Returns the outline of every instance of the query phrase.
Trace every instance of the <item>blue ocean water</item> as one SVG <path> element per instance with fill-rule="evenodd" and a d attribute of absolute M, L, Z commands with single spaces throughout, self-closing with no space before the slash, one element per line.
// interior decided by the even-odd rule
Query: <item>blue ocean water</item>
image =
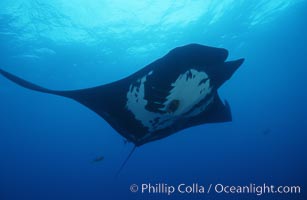
<path fill-rule="evenodd" d="M 0 5 L 0 68 L 48 88 L 63 90 L 86 88 L 112 82 L 129 75 L 162 56 L 175 47 L 191 43 L 196 43 L 229 49 L 229 60 L 244 57 L 245 61 L 232 78 L 219 89 L 220 96 L 230 102 L 234 122 L 198 126 L 181 131 L 169 137 L 137 148 L 119 176 L 114 175 L 133 147 L 130 143 L 126 145 L 122 137 L 96 114 L 80 104 L 69 99 L 35 92 L 22 88 L 0 76 L 0 200 L 25 199 L 166 199 L 306 199 L 307 137 L 307 93 L 306 89 L 307 35 L 306 17 L 307 2 L 303 0 L 271 0 L 247 1 L 239 0 L 177 1 L 171 0 L 145 1 L 97 0 L 87 1 L 41 0 L 15 1 L 1 0 Z M 213 190 L 218 183 L 227 186 L 242 186 L 249 185 L 300 186 L 300 194 L 273 194 L 219 193 Z M 210 194 L 179 192 L 169 195 L 162 191 L 141 192 L 142 184 L 175 187 L 182 183 L 187 185 L 200 184 L 207 190 L 211 183 L 213 188 Z M 133 183 L 140 187 L 138 192 L 131 192 L 130 187 Z M 93 164 L 92 160 L 100 156 L 105 158 Z"/>

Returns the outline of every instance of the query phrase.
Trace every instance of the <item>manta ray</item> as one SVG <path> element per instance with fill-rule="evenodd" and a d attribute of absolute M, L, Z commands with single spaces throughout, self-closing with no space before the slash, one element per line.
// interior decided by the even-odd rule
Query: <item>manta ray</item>
<path fill-rule="evenodd" d="M 198 125 L 210 123 L 230 122 L 232 118 L 230 107 L 227 101 L 223 102 L 220 98 L 217 92 L 221 85 L 227 81 L 240 66 L 244 62 L 243 58 L 232 61 L 226 61 L 228 54 L 227 49 L 206 46 L 198 44 L 191 44 L 175 48 L 161 58 L 156 60 L 133 74 L 120 80 L 107 84 L 79 90 L 61 91 L 53 90 L 42 87 L 22 79 L 12 74 L 0 69 L 0 74 L 19 85 L 32 90 L 61 96 L 73 99 L 87 107 L 96 113 L 105 120 L 120 134 L 128 141 L 134 143 L 134 147 L 119 170 L 120 172 L 134 151 L 136 147 L 140 146 L 147 143 L 164 138 L 184 129 Z"/>
<path fill-rule="evenodd" d="M 226 100 L 224 103 L 220 98 L 217 91 L 224 82 L 229 79 L 244 61 L 242 58 L 234 61 L 226 61 L 228 54 L 227 49 L 206 46 L 198 44 L 190 44 L 183 46 L 174 48 L 161 58 L 154 61 L 133 74 L 120 80 L 107 84 L 79 90 L 59 91 L 48 89 L 34 84 L 20 78 L 12 74 L 0 69 L 0 73 L 7 78 L 19 85 L 32 90 L 61 96 L 73 99 L 87 107 L 93 111 L 105 120 L 120 134 L 130 142 L 138 146 L 167 137 L 181 130 L 198 125 L 209 123 L 230 122 L 232 118 L 230 107 Z"/>

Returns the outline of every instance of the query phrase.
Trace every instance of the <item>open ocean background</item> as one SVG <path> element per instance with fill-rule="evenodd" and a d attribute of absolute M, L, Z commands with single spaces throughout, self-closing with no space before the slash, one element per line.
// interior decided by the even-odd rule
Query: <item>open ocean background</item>
<path fill-rule="evenodd" d="M 26 90 L 0 76 L 0 200 L 60 200 L 157 199 L 306 199 L 307 177 L 307 77 L 307 2 L 303 0 L 187 0 L 179 1 L 169 0 L 145 1 L 97 0 L 76 0 L 72 1 L 58 0 L 0 0 L 0 67 L 27 80 L 48 88 L 63 90 L 86 88 L 112 82 L 129 75 L 162 56 L 175 47 L 193 43 L 226 48 L 230 54 L 228 60 L 244 57 L 246 60 L 233 77 L 219 89 L 220 97 L 229 101 L 233 116 L 233 123 L 209 124 L 187 129 L 164 139 L 138 147 L 118 178 L 115 173 L 132 148 L 132 144 L 125 144 L 122 137 L 96 114 L 80 104 L 65 98 Z M 130 184 L 163 183 L 170 185 L 199 183 L 206 186 L 219 183 L 226 185 L 272 184 L 277 185 L 301 185 L 301 194 L 266 194 L 259 197 L 255 194 L 196 194 L 176 195 L 130 193 Z M 99 156 L 105 156 L 103 161 L 95 163 L 91 161 Z"/>

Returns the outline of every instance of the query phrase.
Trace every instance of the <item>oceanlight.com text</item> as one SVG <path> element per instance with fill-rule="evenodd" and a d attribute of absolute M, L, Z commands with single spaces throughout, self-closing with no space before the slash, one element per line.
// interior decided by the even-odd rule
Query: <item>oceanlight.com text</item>
<path fill-rule="evenodd" d="M 240 186 L 232 186 L 220 184 L 216 184 L 213 190 L 217 193 L 236 194 L 255 194 L 259 196 L 265 194 L 300 194 L 301 190 L 301 186 L 282 186 L 268 185 L 264 183 L 263 185 L 249 184 L 250 185 Z"/>
<path fill-rule="evenodd" d="M 296 185 L 288 186 L 280 186 L 268 184 L 265 183 L 260 185 L 255 184 L 251 183 L 246 185 L 227 185 L 219 183 L 215 184 L 209 184 L 193 183 L 189 184 L 185 183 L 175 184 L 177 185 L 165 183 L 143 183 L 141 184 L 134 184 L 130 185 L 130 191 L 134 193 L 147 194 L 158 194 L 171 195 L 176 193 L 179 194 L 213 194 L 211 193 L 220 194 L 254 194 L 258 196 L 269 194 L 301 194 L 301 186 Z"/>

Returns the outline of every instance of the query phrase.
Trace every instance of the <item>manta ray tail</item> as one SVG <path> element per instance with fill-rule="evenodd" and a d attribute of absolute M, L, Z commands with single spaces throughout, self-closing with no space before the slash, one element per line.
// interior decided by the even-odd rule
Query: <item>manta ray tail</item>
<path fill-rule="evenodd" d="M 135 150 L 137 146 L 135 144 L 132 150 L 131 150 L 129 154 L 120 167 L 116 174 L 116 176 L 118 176 L 124 167 L 127 163 L 130 158 Z"/>
<path fill-rule="evenodd" d="M 25 80 L 14 75 L 10 73 L 0 69 L 0 75 L 2 75 L 16 84 L 31 90 L 66 97 L 74 100 L 84 105 L 102 117 L 110 123 L 113 123 L 108 117 L 108 112 L 113 100 L 109 97 L 113 95 L 117 95 L 117 93 L 113 90 L 117 91 L 118 87 L 114 84 L 108 84 L 95 87 L 88 88 L 75 90 L 67 90 L 63 91 L 55 90 L 48 89 L 32 83 Z"/>
<path fill-rule="evenodd" d="M 37 85 L 20 78 L 12 74 L 1 69 L 0 70 L 0 74 L 1 74 L 8 79 L 17 84 L 28 89 L 37 91 L 41 92 L 46 93 L 57 95 L 68 97 L 72 97 L 72 95 L 73 91 L 61 91 L 51 90 Z"/>

